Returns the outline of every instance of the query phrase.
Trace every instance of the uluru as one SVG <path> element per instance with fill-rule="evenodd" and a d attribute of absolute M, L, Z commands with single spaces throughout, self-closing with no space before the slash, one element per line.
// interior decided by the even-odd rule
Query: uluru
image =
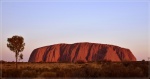
<path fill-rule="evenodd" d="M 85 42 L 79 42 L 81 43 L 67 44 L 63 43 L 59 44 L 56 44 L 48 46 L 41 47 L 33 50 L 28 61 L 29 62 L 65 62 L 75 62 L 81 60 L 85 62 L 94 61 L 101 61 L 105 60 L 114 61 L 136 61 L 136 59 L 135 57 L 129 49 L 120 47 L 118 46 L 106 44 L 93 43 Z"/>

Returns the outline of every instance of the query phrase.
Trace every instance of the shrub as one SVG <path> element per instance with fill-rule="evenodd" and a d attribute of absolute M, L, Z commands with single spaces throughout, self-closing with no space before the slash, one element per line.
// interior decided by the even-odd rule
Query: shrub
<path fill-rule="evenodd" d="M 21 70 L 17 69 L 9 69 L 7 70 L 2 70 L 2 77 L 19 77 L 21 73 Z"/>
<path fill-rule="evenodd" d="M 24 69 L 31 70 L 32 68 L 28 66 Z"/>
<path fill-rule="evenodd" d="M 41 77 L 56 77 L 56 73 L 54 72 L 42 72 L 40 76 Z"/>
<path fill-rule="evenodd" d="M 144 75 L 142 69 L 140 67 L 136 67 L 132 65 L 128 66 L 127 70 L 127 74 L 126 75 L 130 77 L 143 77 Z"/>
<path fill-rule="evenodd" d="M 33 71 L 29 70 L 23 70 L 21 74 L 21 77 L 36 77 L 37 76 L 36 71 L 32 70 Z"/>
<path fill-rule="evenodd" d="M 97 77 L 101 75 L 100 73 L 100 69 L 92 67 L 93 66 L 87 65 L 83 65 L 81 68 L 73 69 L 71 73 L 71 76 L 74 77 Z"/>
<path fill-rule="evenodd" d="M 55 67 L 53 68 L 49 71 L 55 72 L 60 71 L 60 68 L 59 67 Z"/>
<path fill-rule="evenodd" d="M 106 64 L 102 65 L 102 71 L 101 69 L 102 72 L 101 73 L 103 77 L 125 77 L 126 75 L 125 69 L 124 65 L 123 65 L 120 63 L 111 63 L 113 64 L 108 64 L 110 65 Z"/>
<path fill-rule="evenodd" d="M 59 61 L 59 63 L 71 63 L 71 61 Z"/>
<path fill-rule="evenodd" d="M 41 60 L 43 61 L 39 61 L 38 63 L 45 63 L 45 61 Z"/>
<path fill-rule="evenodd" d="M 78 60 L 74 63 L 80 64 L 84 64 L 86 62 L 83 60 Z"/>
<path fill-rule="evenodd" d="M 144 58 L 142 61 L 143 62 L 145 62 Z"/>
<path fill-rule="evenodd" d="M 131 64 L 128 62 L 123 62 L 123 64 L 126 68 L 127 67 Z"/>
<path fill-rule="evenodd" d="M 5 69 L 3 66 L 2 73 L 2 77 L 6 78 L 9 77 L 16 78 L 16 77 L 20 78 L 24 78 L 43 77 L 64 77 L 62 78 L 69 77 L 80 77 L 78 78 L 85 77 L 87 78 L 92 77 L 148 77 L 149 73 L 148 72 L 149 62 L 145 61 L 145 62 L 140 61 L 132 62 L 105 62 L 99 61 L 101 62 L 85 63 L 85 62 L 81 60 L 81 63 L 79 60 L 77 64 L 69 64 L 64 63 L 57 65 L 51 66 L 46 64 L 46 66 L 50 66 L 49 68 L 41 66 L 37 67 L 34 68 L 35 65 L 41 65 L 41 63 L 34 63 L 27 65 L 19 66 L 21 67 L 17 70 L 12 67 L 9 67 L 9 69 L 6 68 L 8 68 L 7 65 L 9 63 L 4 63 L 6 64 Z M 84 63 L 86 64 L 83 64 Z"/>

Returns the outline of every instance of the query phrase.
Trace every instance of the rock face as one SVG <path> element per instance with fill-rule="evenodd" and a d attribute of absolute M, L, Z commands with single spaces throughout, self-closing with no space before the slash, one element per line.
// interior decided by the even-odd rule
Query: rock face
<path fill-rule="evenodd" d="M 117 46 L 104 44 L 91 43 L 85 42 L 81 42 L 83 43 L 66 44 L 57 44 L 43 47 L 35 49 L 31 54 L 28 62 L 75 62 L 81 60 L 86 62 L 91 61 L 100 61 L 104 60 L 117 61 L 136 61 L 136 59 L 135 57 L 129 49 L 122 48 Z"/>

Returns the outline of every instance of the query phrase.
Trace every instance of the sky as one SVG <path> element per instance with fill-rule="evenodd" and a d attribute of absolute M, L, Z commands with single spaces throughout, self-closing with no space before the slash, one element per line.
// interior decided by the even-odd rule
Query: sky
<path fill-rule="evenodd" d="M 114 0 L 115 1 L 106 0 L 108 1 L 100 0 L 80 0 L 72 1 L 74 0 L 69 1 L 65 0 L 66 1 L 58 0 L 57 1 L 51 0 L 47 0 L 41 1 L 43 0 L 31 1 L 5 0 L 1 0 L 1 7 L 0 5 L 1 11 L 1 28 L 0 32 L 1 36 L 0 42 L 1 48 L 1 59 L 7 61 L 15 61 L 15 54 L 7 48 L 7 38 L 17 35 L 24 37 L 25 47 L 23 52 L 24 58 L 22 61 L 27 62 L 33 50 L 40 47 L 50 45 L 61 43 L 68 43 L 70 44 L 78 42 L 89 42 L 96 43 L 109 44 L 116 45 L 121 47 L 130 49 L 137 59 L 139 61 L 143 60 L 147 60 L 150 56 L 149 52 L 150 46 L 149 48 L 150 43 L 149 41 L 150 37 L 149 32 L 150 4 L 149 0 L 124 0 L 120 1 Z"/>

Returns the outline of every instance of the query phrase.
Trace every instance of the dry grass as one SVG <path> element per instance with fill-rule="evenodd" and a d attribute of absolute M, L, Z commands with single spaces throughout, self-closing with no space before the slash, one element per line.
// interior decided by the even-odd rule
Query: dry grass
<path fill-rule="evenodd" d="M 94 78 L 101 77 L 148 77 L 148 66 L 149 66 L 148 62 L 142 61 L 144 62 L 121 62 L 123 63 L 115 62 L 102 62 L 84 63 L 18 63 L 18 67 L 17 71 L 15 68 L 15 64 L 14 62 L 10 63 L 5 63 L 1 64 L 3 69 L 0 68 L 2 71 L 2 77 L 9 78 L 11 77 L 16 78 L 16 77 L 23 78 L 38 78 L 60 77 L 66 78 L 67 77 L 96 77 Z"/>

